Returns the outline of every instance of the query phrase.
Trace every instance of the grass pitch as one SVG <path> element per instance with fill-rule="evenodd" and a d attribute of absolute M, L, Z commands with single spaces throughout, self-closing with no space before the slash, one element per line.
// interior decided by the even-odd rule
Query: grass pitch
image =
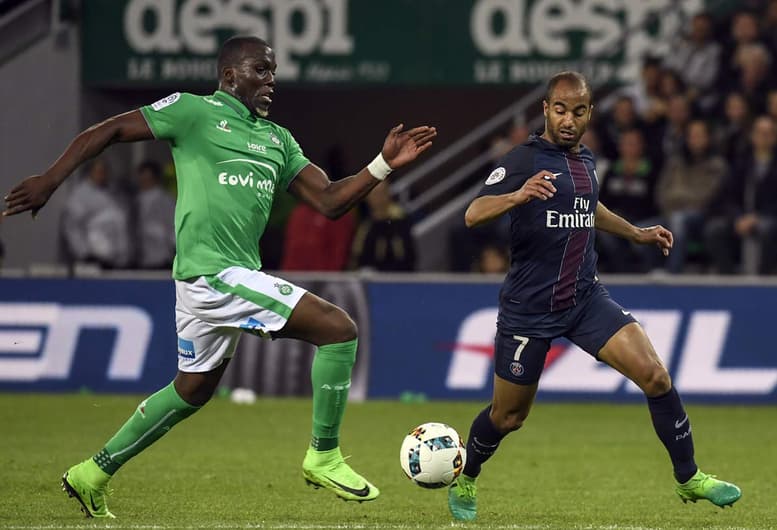
<path fill-rule="evenodd" d="M 311 409 L 309 400 L 259 400 L 255 405 L 236 405 L 224 399 L 216 399 L 122 469 L 112 482 L 115 492 L 108 505 L 119 519 L 108 521 L 87 520 L 60 489 L 59 480 L 66 468 L 96 452 L 127 418 L 141 398 L 136 396 L 0 394 L 0 528 L 290 528 L 391 528 L 616 529 L 777 528 L 777 407 L 688 407 L 696 443 L 697 459 L 703 469 L 739 484 L 745 494 L 733 509 L 721 510 L 706 502 L 685 505 L 674 495 L 671 468 L 663 447 L 655 436 L 645 406 L 538 403 L 524 428 L 506 439 L 498 453 L 487 464 L 479 482 L 479 519 L 473 524 L 453 524 L 447 511 L 445 490 L 425 491 L 406 480 L 398 464 L 399 447 L 405 432 L 423 421 L 442 421 L 455 426 L 464 437 L 482 403 L 426 403 L 372 402 L 349 405 L 341 438 L 344 454 L 354 455 L 348 462 L 378 485 L 382 493 L 377 501 L 361 504 L 342 502 L 329 492 L 305 487 L 300 466 L 308 440 Z"/>

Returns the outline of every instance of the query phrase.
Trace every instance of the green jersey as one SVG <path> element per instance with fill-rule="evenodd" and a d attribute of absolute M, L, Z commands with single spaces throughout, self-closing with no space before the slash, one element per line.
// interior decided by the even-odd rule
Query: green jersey
<path fill-rule="evenodd" d="M 173 278 L 182 279 L 217 273 L 232 265 L 256 270 L 262 268 L 258 242 L 264 231 L 269 217 L 275 192 L 280 187 L 287 188 L 295 177 L 309 162 L 288 130 L 262 118 L 255 118 L 239 100 L 222 91 L 216 91 L 212 96 L 201 96 L 185 93 L 176 93 L 140 109 L 155 137 L 169 141 L 175 165 L 178 184 L 178 196 L 175 213 L 176 255 L 173 267 Z"/>

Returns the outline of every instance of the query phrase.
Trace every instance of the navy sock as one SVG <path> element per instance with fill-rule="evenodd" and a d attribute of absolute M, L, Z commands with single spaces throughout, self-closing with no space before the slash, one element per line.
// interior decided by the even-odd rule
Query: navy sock
<path fill-rule="evenodd" d="M 695 474 L 698 469 L 694 460 L 694 449 L 690 422 L 676 389 L 672 387 L 670 391 L 663 395 L 656 397 L 648 397 L 647 401 L 655 431 L 669 453 L 673 466 L 676 480 L 681 483 L 685 483 Z"/>
<path fill-rule="evenodd" d="M 500 442 L 505 435 L 498 431 L 491 421 L 489 416 L 491 408 L 490 404 L 475 418 L 471 426 L 467 442 L 467 457 L 465 466 L 462 473 L 473 478 L 480 474 L 482 464 L 490 458 L 496 451 Z"/>

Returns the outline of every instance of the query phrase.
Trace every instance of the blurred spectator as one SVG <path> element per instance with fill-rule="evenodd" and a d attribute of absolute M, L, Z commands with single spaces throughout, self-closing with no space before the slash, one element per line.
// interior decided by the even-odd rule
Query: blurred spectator
<path fill-rule="evenodd" d="M 657 188 L 657 202 L 662 216 L 674 236 L 674 244 L 667 261 L 667 269 L 673 273 L 683 273 L 690 243 L 701 241 L 705 217 L 710 204 L 717 194 L 729 167 L 722 156 L 716 155 L 712 146 L 708 126 L 705 121 L 695 120 L 688 125 L 686 143 L 687 147 L 683 155 L 676 155 L 669 159 L 660 176 Z"/>
<path fill-rule="evenodd" d="M 523 116 L 517 116 L 511 124 L 509 129 L 506 134 L 499 134 L 492 138 L 489 148 L 491 154 L 487 170 L 490 172 L 495 166 L 496 162 L 516 146 L 524 142 L 528 139 L 530 132 Z"/>
<path fill-rule="evenodd" d="M 260 241 L 260 253 L 263 270 L 280 270 L 282 261 L 284 245 L 284 236 L 287 224 L 292 212 L 297 204 L 296 199 L 289 193 L 285 190 L 276 192 L 267 224 Z"/>
<path fill-rule="evenodd" d="M 758 42 L 760 37 L 759 24 L 757 15 L 753 12 L 743 10 L 735 13 L 731 20 L 731 29 L 723 53 L 721 61 L 721 73 L 724 79 L 730 79 L 735 76 L 738 69 L 736 62 L 737 55 L 741 47 L 750 45 Z"/>
<path fill-rule="evenodd" d="M 769 68 L 771 57 L 766 47 L 761 44 L 750 44 L 739 47 L 735 57 L 735 62 L 738 68 L 732 80 L 731 89 L 742 92 L 754 114 L 760 114 L 765 111 L 766 95 L 770 87 Z"/>
<path fill-rule="evenodd" d="M 665 104 L 660 92 L 660 84 L 662 72 L 660 59 L 648 56 L 643 59 L 640 79 L 618 91 L 618 96 L 623 95 L 631 98 L 638 116 L 647 123 L 654 123 L 665 115 Z"/>
<path fill-rule="evenodd" d="M 383 181 L 374 188 L 366 197 L 366 202 L 370 215 L 360 223 L 353 243 L 351 260 L 354 268 L 364 268 L 382 271 L 414 271 L 416 263 L 415 243 L 411 233 L 411 225 L 400 205 L 392 200 L 387 182 Z"/>
<path fill-rule="evenodd" d="M 104 268 L 119 268 L 128 266 L 130 255 L 130 241 L 127 215 L 108 190 L 109 178 L 109 168 L 103 159 L 96 159 L 87 166 L 87 174 L 75 186 L 69 196 L 63 212 L 62 228 L 68 254 L 71 261 L 95 263 Z"/>
<path fill-rule="evenodd" d="M 527 141 L 531 131 L 529 129 L 524 116 L 518 116 L 514 119 L 507 136 L 513 146 L 517 146 Z"/>
<path fill-rule="evenodd" d="M 645 153 L 643 135 L 639 129 L 633 129 L 622 132 L 618 148 L 619 156 L 605 175 L 600 186 L 600 196 L 602 203 L 615 213 L 629 219 L 638 226 L 650 226 L 658 223 L 654 197 L 656 178 L 656 168 Z M 636 262 L 636 272 L 644 272 L 652 268 L 656 261 L 657 254 L 652 246 L 632 245 L 624 239 L 605 232 L 598 232 L 596 236 L 597 246 L 600 253 L 602 269 L 612 272 L 633 272 L 632 263 Z"/>
<path fill-rule="evenodd" d="M 767 5 L 765 11 L 762 21 L 763 33 L 766 39 L 766 43 L 773 57 L 777 57 L 777 0 L 770 0 Z"/>
<path fill-rule="evenodd" d="M 341 271 L 346 269 L 356 225 L 356 214 L 352 210 L 336 220 L 329 219 L 303 202 L 299 202 L 289 213 L 282 242 L 280 266 L 282 270 L 301 271 Z M 325 159 L 326 172 L 333 181 L 349 174 L 344 151 L 339 145 L 333 145 L 327 152 Z M 266 233 L 262 238 L 262 249 L 265 250 L 269 241 Z"/>
<path fill-rule="evenodd" d="M 677 94 L 669 98 L 668 102 L 666 119 L 661 132 L 661 148 L 660 152 L 661 160 L 667 160 L 683 153 L 685 142 L 685 130 L 691 117 L 691 110 L 689 101 L 685 95 Z"/>
<path fill-rule="evenodd" d="M 717 93 L 712 89 L 717 81 L 721 50 L 720 45 L 713 40 L 713 21 L 710 15 L 706 13 L 698 13 L 691 19 L 690 32 L 672 46 L 672 51 L 665 59 L 665 66 L 679 75 L 688 89 L 687 94 L 702 110 L 709 110 L 714 106 L 718 97 Z"/>
<path fill-rule="evenodd" d="M 768 92 L 767 97 L 767 107 L 766 112 L 772 119 L 777 120 L 777 88 L 773 88 Z"/>
<path fill-rule="evenodd" d="M 137 258 L 138 266 L 145 269 L 171 268 L 175 252 L 175 228 L 174 224 L 175 208 L 175 200 L 163 187 L 163 177 L 161 165 L 153 161 L 145 161 L 139 165 L 136 171 L 136 182 L 138 190 L 137 199 L 137 218 L 136 222 L 138 254 Z"/>
<path fill-rule="evenodd" d="M 500 242 L 508 240 L 510 227 L 509 216 L 505 215 L 500 217 L 489 225 L 472 228 L 464 226 L 463 214 L 451 229 L 448 235 L 449 262 L 450 270 L 457 272 L 470 272 L 476 269 L 476 264 L 483 247 L 495 241 Z M 474 172 L 472 179 L 467 180 L 470 186 L 472 182 L 483 182 L 505 154 L 528 139 L 530 132 L 523 115 L 515 116 L 509 130 L 494 137 L 487 148 L 489 153 L 488 161 Z"/>
<path fill-rule="evenodd" d="M 595 128 L 588 128 L 581 138 L 581 143 L 584 145 L 595 155 L 596 167 L 595 173 L 597 180 L 601 182 L 603 176 L 607 174 L 611 163 L 609 158 L 607 158 L 601 150 L 601 144 Z"/>
<path fill-rule="evenodd" d="M 276 193 L 268 221 L 260 241 L 260 252 L 263 270 L 281 270 L 284 257 L 284 248 L 290 244 L 286 241 L 287 224 L 297 204 L 297 200 L 285 190 L 284 191 Z M 346 156 L 343 148 L 337 143 L 328 148 L 324 157 L 324 166 L 331 179 L 335 179 L 347 174 Z M 328 224 L 326 219 L 319 217 L 318 219 L 321 223 Z M 355 225 L 355 219 L 350 221 Z M 342 270 L 339 266 L 336 270 Z M 293 265 L 297 267 L 302 265 Z"/>
<path fill-rule="evenodd" d="M 743 263 L 742 271 L 748 273 L 775 273 L 777 264 L 777 152 L 777 123 L 770 116 L 761 116 L 754 121 L 751 134 L 751 150 L 736 163 L 728 178 L 716 211 L 719 215 L 710 220 L 706 228 L 706 239 L 715 272 L 729 274 L 734 272 L 737 254 L 741 254 Z"/>
<path fill-rule="evenodd" d="M 286 226 L 283 254 L 281 269 L 288 271 L 340 271 L 345 270 L 348 260 L 356 223 L 355 214 L 351 211 L 336 220 L 329 219 L 305 203 L 300 202 L 292 211 Z"/>
<path fill-rule="evenodd" d="M 669 69 L 661 69 L 658 87 L 659 97 L 668 103 L 669 99 L 674 96 L 681 95 L 685 96 L 687 91 L 684 82 L 679 74 Z"/>
<path fill-rule="evenodd" d="M 610 112 L 609 116 L 597 122 L 597 131 L 601 145 L 601 149 L 608 158 L 615 159 L 618 155 L 617 150 L 618 140 L 620 135 L 623 131 L 641 127 L 641 122 L 638 116 L 632 100 L 629 96 L 620 96 L 614 103 Z"/>
<path fill-rule="evenodd" d="M 718 140 L 717 142 L 728 163 L 733 164 L 735 160 L 742 156 L 749 146 L 749 133 L 751 125 L 751 112 L 746 98 L 740 92 L 732 92 L 725 98 L 724 116 L 722 121 L 717 128 Z"/>
<path fill-rule="evenodd" d="M 489 243 L 482 247 L 476 265 L 476 271 L 485 274 L 503 274 L 507 272 L 509 268 L 509 258 L 507 250 L 505 246 L 493 243 Z"/>

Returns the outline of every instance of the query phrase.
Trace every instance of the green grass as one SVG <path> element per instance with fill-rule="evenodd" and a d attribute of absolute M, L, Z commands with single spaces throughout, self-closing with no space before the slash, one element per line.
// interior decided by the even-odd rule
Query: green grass
<path fill-rule="evenodd" d="M 654 435 L 645 406 L 539 403 L 523 430 L 510 436 L 487 465 L 479 482 L 479 520 L 472 524 L 452 524 L 447 510 L 445 490 L 425 491 L 406 480 L 398 464 L 398 449 L 406 431 L 424 421 L 442 421 L 457 427 L 463 436 L 482 404 L 371 402 L 349 406 L 342 434 L 344 454 L 353 454 L 349 462 L 383 490 L 380 499 L 368 504 L 343 503 L 330 493 L 305 487 L 300 467 L 308 439 L 311 408 L 308 400 L 259 400 L 255 405 L 236 405 L 218 398 L 119 471 L 113 482 L 115 492 L 109 503 L 118 520 L 93 522 L 82 517 L 75 502 L 60 491 L 59 478 L 68 466 L 98 451 L 141 400 L 133 396 L 0 394 L 0 527 L 31 528 L 449 528 L 582 529 L 777 528 L 777 487 L 774 480 L 777 463 L 777 410 L 773 407 L 689 407 L 699 463 L 703 469 L 740 484 L 745 494 L 733 509 L 722 510 L 707 503 L 683 505 L 673 492 L 671 470 L 665 451 Z"/>

